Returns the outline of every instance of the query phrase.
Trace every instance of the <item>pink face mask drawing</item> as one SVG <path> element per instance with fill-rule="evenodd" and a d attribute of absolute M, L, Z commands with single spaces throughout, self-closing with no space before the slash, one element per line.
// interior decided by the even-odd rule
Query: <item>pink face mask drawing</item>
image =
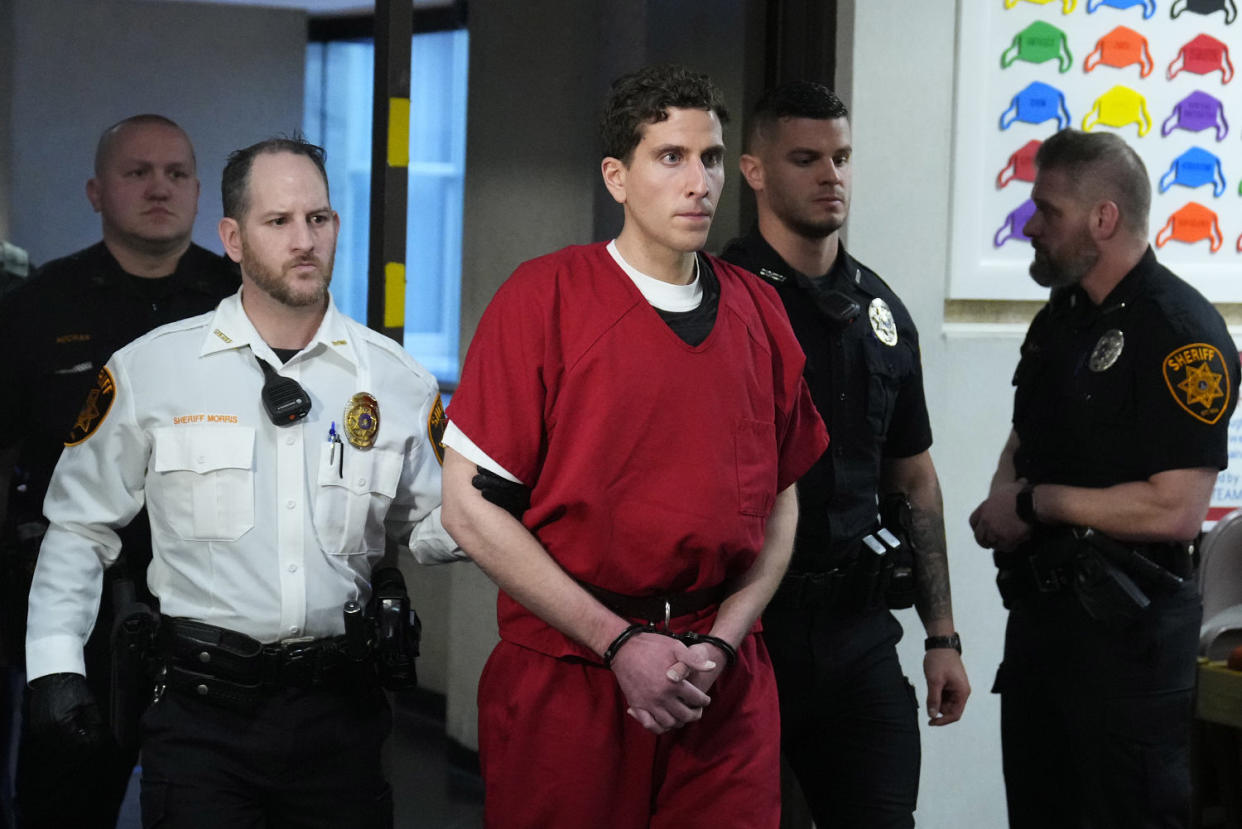
<path fill-rule="evenodd" d="M 999 172 L 996 180 L 998 189 L 1005 187 L 1009 182 L 1015 180 L 1027 182 L 1034 182 L 1036 173 L 1035 158 L 1037 152 L 1043 141 L 1038 140 L 1031 140 L 1011 155 L 1005 167 Z"/>
<path fill-rule="evenodd" d="M 1223 240 L 1217 215 L 1211 210 L 1196 202 L 1189 202 L 1171 215 L 1156 237 L 1156 247 L 1161 248 L 1171 239 L 1191 244 L 1208 239 L 1211 252 L 1215 253 L 1222 246 Z"/>
<path fill-rule="evenodd" d="M 1167 72 L 1168 79 L 1172 79 L 1183 70 L 1196 74 L 1205 75 L 1218 71 L 1222 74 L 1221 83 L 1226 85 L 1232 78 L 1234 73 L 1226 44 L 1206 34 L 1200 34 L 1182 46 L 1177 55 L 1169 65 Z"/>

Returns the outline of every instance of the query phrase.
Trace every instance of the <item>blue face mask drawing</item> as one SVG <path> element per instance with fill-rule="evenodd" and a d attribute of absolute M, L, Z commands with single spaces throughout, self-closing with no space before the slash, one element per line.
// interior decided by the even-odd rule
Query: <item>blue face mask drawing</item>
<path fill-rule="evenodd" d="M 1237 9 L 1234 0 L 1174 0 L 1170 10 L 1171 18 L 1176 18 L 1185 11 L 1190 11 L 1197 14 L 1206 15 L 1219 11 L 1225 12 L 1225 24 L 1232 24 L 1237 16 Z"/>
<path fill-rule="evenodd" d="M 1015 121 L 1036 124 L 1056 118 L 1059 130 L 1069 126 L 1072 120 L 1062 93 L 1052 86 L 1037 81 L 1031 83 L 1013 98 L 1010 105 L 1000 117 L 1000 128 L 1006 131 Z"/>
<path fill-rule="evenodd" d="M 1143 8 L 1143 16 L 1145 20 L 1149 18 L 1156 12 L 1156 5 L 1155 0 L 1088 0 L 1087 9 L 1087 13 L 1093 13 L 1102 6 L 1108 6 L 1119 9 L 1127 9 L 1135 6 L 1139 6 Z"/>
<path fill-rule="evenodd" d="M 1197 147 L 1192 147 L 1174 160 L 1170 168 L 1160 179 L 1159 188 L 1161 193 L 1166 192 L 1175 183 L 1192 189 L 1207 184 L 1213 185 L 1214 196 L 1220 197 L 1226 189 L 1226 181 L 1219 158 L 1210 152 Z"/>

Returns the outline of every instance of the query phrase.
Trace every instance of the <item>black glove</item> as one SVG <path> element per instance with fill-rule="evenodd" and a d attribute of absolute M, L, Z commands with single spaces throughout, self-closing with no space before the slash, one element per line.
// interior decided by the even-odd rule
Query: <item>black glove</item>
<path fill-rule="evenodd" d="M 55 673 L 30 681 L 29 686 L 27 727 L 32 738 L 47 743 L 55 742 L 57 748 L 73 752 L 92 752 L 100 749 L 106 742 L 107 731 L 97 704 L 84 676 L 74 673 Z"/>
<path fill-rule="evenodd" d="M 472 484 L 486 500 L 504 509 L 519 520 L 530 505 L 531 488 L 508 480 L 482 467 L 476 466 L 477 473 L 472 479 Z"/>

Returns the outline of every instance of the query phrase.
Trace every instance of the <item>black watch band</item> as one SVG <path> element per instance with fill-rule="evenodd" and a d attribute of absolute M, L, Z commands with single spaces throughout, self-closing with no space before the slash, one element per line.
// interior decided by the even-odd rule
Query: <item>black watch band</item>
<path fill-rule="evenodd" d="M 1036 485 L 1027 483 L 1019 492 L 1016 497 L 1015 507 L 1017 516 L 1023 521 L 1029 525 L 1034 526 L 1039 523 L 1033 502 L 1033 491 Z"/>
<path fill-rule="evenodd" d="M 925 652 L 934 649 L 950 648 L 957 651 L 960 656 L 962 649 L 959 633 L 955 632 L 949 635 L 930 636 L 925 639 Z"/>

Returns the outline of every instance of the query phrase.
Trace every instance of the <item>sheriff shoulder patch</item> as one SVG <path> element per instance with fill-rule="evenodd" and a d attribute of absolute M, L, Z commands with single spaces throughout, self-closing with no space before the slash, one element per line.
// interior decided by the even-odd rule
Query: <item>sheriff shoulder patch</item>
<path fill-rule="evenodd" d="M 66 447 L 78 445 L 95 433 L 106 417 L 115 398 L 116 388 L 114 378 L 105 366 L 99 371 L 95 385 L 90 391 L 65 443 Z"/>
<path fill-rule="evenodd" d="M 431 445 L 439 463 L 442 467 L 444 456 L 443 438 L 447 425 L 447 418 L 439 395 L 438 394 L 428 416 L 428 434 Z"/>
<path fill-rule="evenodd" d="M 1221 353 L 1215 346 L 1204 343 L 1193 343 L 1177 349 L 1169 354 L 1163 361 L 1162 370 L 1168 389 L 1180 407 L 1195 418 L 1210 425 L 1218 422 L 1228 407 L 1231 397 L 1229 373 Z"/>

